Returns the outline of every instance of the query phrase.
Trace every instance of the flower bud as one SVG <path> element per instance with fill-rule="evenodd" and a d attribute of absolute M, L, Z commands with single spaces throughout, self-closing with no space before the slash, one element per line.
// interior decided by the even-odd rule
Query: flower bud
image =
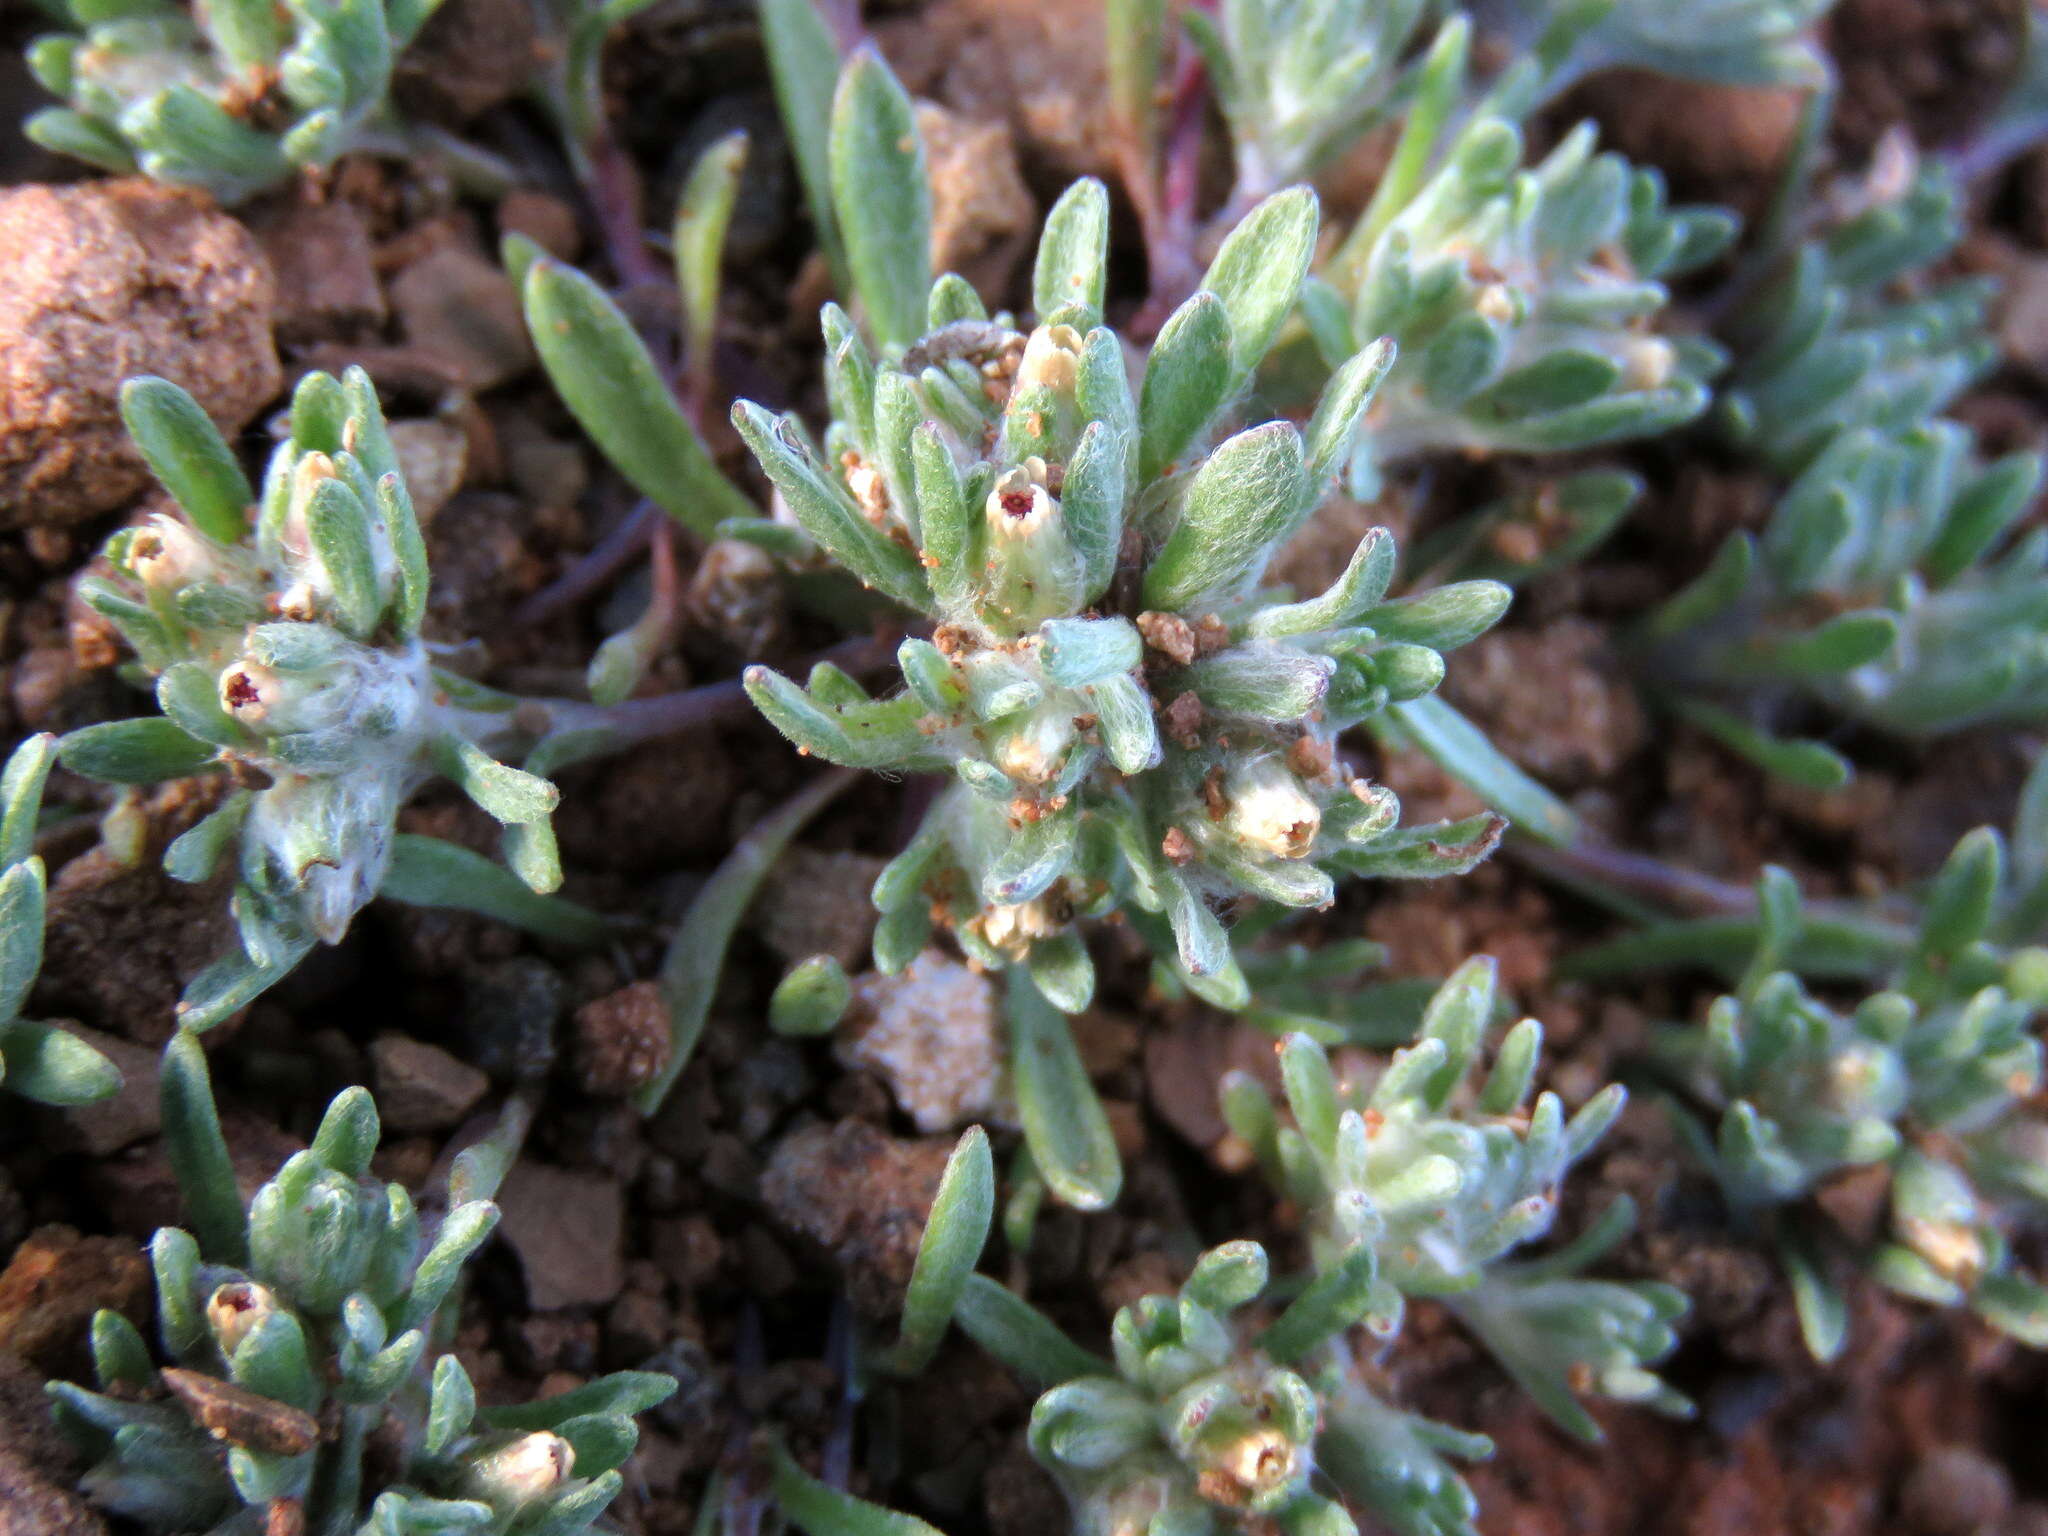
<path fill-rule="evenodd" d="M 206 1320 L 224 1358 L 231 1358 L 242 1341 L 278 1310 L 276 1297 L 267 1287 L 253 1282 L 232 1282 L 217 1287 L 208 1299 L 205 1308 Z"/>
<path fill-rule="evenodd" d="M 1660 337 L 1646 336 L 1630 338 L 1623 348 L 1621 382 L 1625 388 L 1638 391 L 1656 390 L 1668 384 L 1677 368 L 1677 351 L 1670 342 Z"/>
<path fill-rule="evenodd" d="M 1065 393 L 1075 388 L 1079 363 L 1084 347 L 1082 337 L 1071 325 L 1039 326 L 1029 334 L 1014 384 L 1019 389 L 1041 386 Z"/>
<path fill-rule="evenodd" d="M 1011 779 L 1032 786 L 1044 785 L 1056 779 L 1066 764 L 1069 750 L 1076 734 L 1070 713 L 1054 708 L 1036 710 L 1024 726 L 1004 739 L 996 751 L 996 763 Z"/>
<path fill-rule="evenodd" d="M 135 577 L 154 591 L 174 592 L 217 575 L 221 565 L 219 549 L 179 519 L 157 513 L 133 534 L 128 546 L 127 563 Z"/>
<path fill-rule="evenodd" d="M 1252 849 L 1279 859 L 1298 859 L 1307 856 L 1321 826 L 1322 814 L 1317 802 L 1304 791 L 1297 777 L 1276 758 L 1268 756 L 1233 771 L 1225 779 L 1224 792 L 1228 805 L 1222 821 L 1231 835 Z"/>
<path fill-rule="evenodd" d="M 989 532 L 989 582 L 986 621 L 1017 633 L 1036 628 L 1043 620 L 1075 613 L 1082 604 L 1083 571 L 1064 525 L 1059 504 L 1047 488 L 1045 463 L 1035 458 L 1003 474 L 985 501 L 984 512 Z"/>
<path fill-rule="evenodd" d="M 1070 921 L 1071 904 L 1057 885 L 1054 890 L 1025 903 L 988 906 L 980 918 L 983 939 L 993 948 L 1016 959 L 1023 959 L 1037 941 L 1058 935 Z"/>
<path fill-rule="evenodd" d="M 547 1431 L 533 1431 L 469 1460 L 465 1480 L 469 1493 L 487 1503 L 502 1516 L 517 1513 L 560 1488 L 570 1478 L 574 1463 L 574 1450 L 564 1437 Z"/>

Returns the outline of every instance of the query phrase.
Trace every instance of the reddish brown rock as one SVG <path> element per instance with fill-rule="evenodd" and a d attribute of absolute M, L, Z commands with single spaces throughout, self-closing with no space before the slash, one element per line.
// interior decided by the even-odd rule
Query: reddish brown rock
<path fill-rule="evenodd" d="M 71 1491 L 77 1469 L 77 1455 L 57 1431 L 40 1378 L 6 1353 L 0 1351 L 0 1536 L 105 1536 L 105 1522 Z"/>
<path fill-rule="evenodd" d="M 0 1277 L 0 1353 L 13 1353 L 51 1374 L 76 1372 L 87 1360 L 90 1320 L 102 1307 L 121 1312 L 139 1325 L 146 1323 L 150 1288 L 149 1268 L 139 1247 L 128 1240 L 83 1235 L 69 1226 L 53 1225 L 37 1229 L 23 1242 Z"/>
<path fill-rule="evenodd" d="M 200 195 L 137 178 L 59 186 L 24 186 L 0 192 L 0 250 L 6 253 L 8 274 L 0 293 L 0 526 L 76 522 L 115 507 L 145 485 L 147 474 L 118 417 L 118 389 L 124 379 L 142 373 L 161 374 L 191 391 L 227 435 L 239 432 L 282 385 L 271 329 L 275 298 L 271 269 L 253 236 Z"/>
<path fill-rule="evenodd" d="M 518 1164 L 507 1178 L 497 1201 L 503 1211 L 500 1232 L 519 1259 L 525 1276 L 529 1303 L 537 1312 L 573 1306 L 601 1306 L 616 1298 L 624 1283 L 623 1234 L 624 1211 L 621 1187 L 612 1178 L 528 1161 Z"/>
<path fill-rule="evenodd" d="M 582 1006 L 575 1015 L 575 1058 L 578 1076 L 585 1091 L 597 1096 L 624 1097 L 634 1093 L 657 1076 L 668 1060 L 672 1031 L 667 1005 L 657 981 L 639 981 Z"/>
<path fill-rule="evenodd" d="M 780 1142 L 762 1179 L 762 1197 L 782 1224 L 828 1251 L 841 1266 L 853 1306 L 872 1318 L 892 1318 L 900 1309 L 926 1218 L 952 1145 L 950 1139 L 898 1140 L 860 1120 L 843 1120 L 832 1126 L 809 1125 Z"/>

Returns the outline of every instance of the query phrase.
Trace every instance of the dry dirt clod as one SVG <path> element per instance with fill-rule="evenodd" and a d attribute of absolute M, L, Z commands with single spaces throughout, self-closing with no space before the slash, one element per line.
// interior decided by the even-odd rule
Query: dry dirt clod
<path fill-rule="evenodd" d="M 917 108 L 918 126 L 927 150 L 933 200 L 931 257 L 933 270 L 958 272 L 980 291 L 1004 291 L 1008 275 L 1037 227 L 1037 209 L 1020 175 L 1010 129 L 1000 122 L 974 121 L 926 101 Z"/>
<path fill-rule="evenodd" d="M 952 1144 L 947 1139 L 898 1140 L 862 1121 L 845 1120 L 831 1126 L 809 1125 L 779 1143 L 761 1182 L 761 1197 L 784 1226 L 827 1250 L 840 1265 L 852 1304 L 864 1315 L 877 1319 L 893 1317 L 900 1309 L 928 1212 Z"/>
<path fill-rule="evenodd" d="M 224 869 L 206 883 L 191 886 L 172 880 L 160 867 L 163 848 L 215 808 L 226 785 L 217 777 L 174 781 L 143 792 L 139 807 L 146 828 L 138 857 L 132 862 L 104 843 L 61 867 L 51 878 L 43 973 L 35 996 L 42 1015 L 65 1013 L 148 1046 L 161 1045 L 175 1026 L 175 1005 L 185 983 L 235 941 L 226 898 L 232 872 Z"/>
<path fill-rule="evenodd" d="M 1003 1099 L 1003 1044 L 991 985 L 986 978 L 934 950 L 926 950 L 895 976 L 872 972 L 855 980 L 853 1014 L 837 1048 L 845 1064 L 875 1070 L 887 1083 L 895 1099 L 922 1132 L 934 1135 L 986 1116 Z"/>
<path fill-rule="evenodd" d="M 671 1045 L 671 1024 L 659 983 L 648 980 L 634 983 L 584 1005 L 575 1015 L 575 1065 L 583 1090 L 595 1096 L 624 1097 L 633 1094 L 659 1074 L 667 1062 Z"/>
<path fill-rule="evenodd" d="M 388 1129 L 403 1134 L 443 1131 L 457 1125 L 489 1088 L 488 1076 L 438 1047 L 401 1035 L 385 1035 L 369 1046 L 379 1115 Z"/>
<path fill-rule="evenodd" d="M 353 205 L 339 198 L 313 204 L 291 194 L 256 223 L 256 230 L 276 278 L 278 337 L 288 345 L 369 338 L 387 317 L 386 300 L 374 265 L 371 238 L 361 215 Z"/>
<path fill-rule="evenodd" d="M 520 304 L 509 279 L 496 265 L 465 246 L 444 243 L 411 262 L 390 281 L 391 300 L 410 344 L 447 365 L 451 374 L 471 389 L 485 389 L 505 382 L 525 371 L 533 359 Z"/>
<path fill-rule="evenodd" d="M 1954 1444 L 1934 1447 L 1919 1458 L 1900 1492 L 1900 1515 L 1907 1529 L 1929 1536 L 1970 1536 L 1995 1529 L 2013 1507 L 2013 1484 L 2006 1468 L 1973 1446 Z"/>
<path fill-rule="evenodd" d="M 885 861 L 870 855 L 797 846 L 786 851 L 768 878 L 754 907 L 760 935 L 785 963 L 793 964 L 818 954 L 830 955 L 848 969 L 856 968 L 866 956 L 877 915 L 868 896 Z"/>
<path fill-rule="evenodd" d="M 105 1536 L 105 1522 L 71 1491 L 75 1455 L 56 1429 L 39 1377 L 11 1357 L 0 1351 L 0 1536 Z"/>
<path fill-rule="evenodd" d="M 1062 184 L 1079 176 L 1111 174 L 1105 53 L 1101 45 L 1102 11 L 1096 0 L 963 0 L 890 17 L 876 26 L 877 40 L 907 88 L 968 117 L 1008 124 L 1030 161 L 1042 164 L 1050 178 Z"/>
<path fill-rule="evenodd" d="M 574 1306 L 599 1307 L 613 1300 L 624 1286 L 624 1200 L 619 1184 L 610 1177 L 528 1161 L 517 1164 L 500 1190 L 501 1233 L 518 1258 L 524 1272 L 529 1303 L 536 1312 Z"/>
<path fill-rule="evenodd" d="M 317 1422 L 302 1410 L 195 1370 L 164 1368 L 161 1378 L 194 1422 L 214 1438 L 234 1446 L 266 1454 L 295 1457 L 312 1448 L 320 1436 Z"/>
<path fill-rule="evenodd" d="M 0 1276 L 0 1353 L 12 1353 L 52 1375 L 73 1373 L 82 1365 L 92 1315 L 103 1308 L 119 1311 L 140 1325 L 148 1318 L 149 1268 L 137 1244 L 117 1238 L 83 1235 L 67 1225 L 49 1225 L 30 1233 Z"/>
<path fill-rule="evenodd" d="M 272 272 L 253 236 L 200 195 L 137 178 L 60 186 L 24 186 L 0 191 L 0 250 L 7 254 L 7 279 L 0 286 L 0 509 L 0 526 L 77 522 L 111 509 L 144 487 L 147 473 L 118 416 L 121 381 L 136 374 L 159 374 L 190 390 L 227 436 L 237 434 L 279 389 L 283 380 L 271 333 L 275 296 Z"/>

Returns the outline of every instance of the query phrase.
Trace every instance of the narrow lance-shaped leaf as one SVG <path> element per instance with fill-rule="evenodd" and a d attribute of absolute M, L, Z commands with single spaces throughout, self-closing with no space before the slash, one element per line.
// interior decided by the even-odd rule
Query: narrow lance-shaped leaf
<path fill-rule="evenodd" d="M 819 243 L 825 253 L 840 296 L 850 298 L 853 288 L 833 205 L 830 154 L 831 111 L 840 62 L 831 27 L 813 0 L 759 0 L 758 12 L 776 98 Z"/>
<path fill-rule="evenodd" d="M 1199 287 L 1219 297 L 1228 312 L 1232 335 L 1233 387 L 1247 379 L 1269 349 L 1293 306 L 1312 259 L 1320 209 L 1313 190 L 1296 186 L 1270 196 L 1254 208 L 1226 238 Z"/>
<path fill-rule="evenodd" d="M 943 1536 L 933 1526 L 912 1516 L 893 1511 L 833 1488 L 804 1472 L 778 1443 L 771 1481 L 777 1507 L 783 1516 L 809 1536 Z"/>
<path fill-rule="evenodd" d="M 1090 326 L 1100 321 L 1105 295 L 1109 212 L 1108 193 L 1101 182 L 1091 177 L 1074 182 L 1054 205 L 1045 222 L 1034 267 L 1033 291 L 1034 307 L 1041 320 L 1063 309 L 1077 307 L 1087 313 Z"/>
<path fill-rule="evenodd" d="M 1046 1387 L 1082 1377 L 1113 1375 L 1111 1364 L 1071 1341 L 1050 1319 L 989 1276 L 977 1274 L 968 1277 L 953 1319 L 980 1346 L 1022 1376 Z"/>
<path fill-rule="evenodd" d="M 241 539 L 247 528 L 247 513 L 255 498 L 245 473 L 207 413 L 189 393 L 170 381 L 152 375 L 128 379 L 121 388 L 120 407 L 124 425 L 149 468 L 202 534 L 218 543 L 231 544 Z"/>
<path fill-rule="evenodd" d="M 673 225 L 673 249 L 690 377 L 700 382 L 708 378 L 717 318 L 724 245 L 750 143 L 746 132 L 738 130 L 719 139 L 700 155 L 684 187 Z"/>
<path fill-rule="evenodd" d="M 853 781 L 850 773 L 834 772 L 816 781 L 754 827 L 733 849 L 690 906 L 665 955 L 660 975 L 661 990 L 670 1015 L 671 1045 L 663 1068 L 636 1094 L 635 1103 L 644 1115 L 656 1111 L 686 1066 L 705 1024 L 732 936 L 767 873 L 787 845 L 818 811 Z"/>
<path fill-rule="evenodd" d="M 986 1134 L 978 1125 L 965 1132 L 949 1158 L 925 1226 L 905 1298 L 901 1336 L 888 1361 L 897 1372 L 911 1376 L 924 1368 L 935 1354 L 984 1247 L 994 1214 L 995 1186 L 992 1156 Z"/>
<path fill-rule="evenodd" d="M 834 207 L 853 282 L 878 343 L 891 349 L 911 346 L 922 332 L 930 281 L 931 195 L 923 144 L 910 98 L 877 53 L 865 47 L 846 64 L 833 100 L 830 140 L 830 170 Z"/>
<path fill-rule="evenodd" d="M 215 1263 L 242 1264 L 247 1256 L 247 1219 L 215 1107 L 205 1055 L 194 1032 L 180 1028 L 165 1048 L 160 1083 L 165 1149 L 180 1191 L 186 1221 L 197 1237 L 202 1254 Z"/>
<path fill-rule="evenodd" d="M 1010 1059 L 1026 1140 L 1049 1188 L 1063 1201 L 1081 1210 L 1102 1210 L 1113 1204 L 1122 1182 L 1121 1164 L 1107 1118 L 1077 1052 L 1066 1018 L 1048 1003 L 1025 972 L 1012 968 L 1007 983 Z"/>
<path fill-rule="evenodd" d="M 1183 501 L 1178 522 L 1146 573 L 1142 599 L 1150 609 L 1178 611 L 1231 594 L 1256 578 L 1272 548 L 1290 526 L 1306 493 L 1302 438 L 1289 422 L 1273 422 L 1241 432 L 1218 447 L 1195 474 Z"/>
<path fill-rule="evenodd" d="M 576 420 L 634 486 L 682 524 L 708 539 L 722 521 L 758 517 L 753 504 L 719 471 L 627 318 L 587 276 L 559 262 L 541 259 L 529 268 L 523 293 L 527 323 L 544 368 Z"/>
<path fill-rule="evenodd" d="M 603 915 L 561 897 L 540 894 L 505 867 L 472 850 L 444 840 L 416 834 L 399 833 L 393 838 L 393 857 L 378 894 L 418 907 L 472 912 L 558 942 L 589 948 L 604 944 L 614 936 L 614 927 Z"/>

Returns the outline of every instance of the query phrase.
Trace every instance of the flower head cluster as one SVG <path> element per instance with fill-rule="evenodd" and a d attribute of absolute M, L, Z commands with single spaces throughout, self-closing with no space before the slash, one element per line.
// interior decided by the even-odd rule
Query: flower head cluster
<path fill-rule="evenodd" d="M 1119 338 L 1101 323 L 1108 207 L 1102 186 L 1082 181 L 1052 210 L 1039 248 L 1032 327 L 991 316 L 957 277 L 930 284 L 921 335 L 876 351 L 836 307 L 824 314 L 832 420 L 820 451 L 796 421 L 743 402 L 734 417 L 802 535 L 842 568 L 935 624 L 899 651 L 906 692 L 876 700 L 840 671 L 821 668 L 805 687 L 758 666 L 745 679 L 757 706 L 803 750 L 846 765 L 953 773 L 915 842 L 879 879 L 885 964 L 906 963 L 938 915 L 978 958 L 1060 971 L 1047 990 L 1066 1009 L 1084 1006 L 1092 980 L 1070 922 L 1124 904 L 1167 916 L 1183 963 L 1199 976 L 1230 969 L 1229 948 L 1209 901 L 1248 893 L 1295 907 L 1327 904 L 1341 875 L 1446 873 L 1467 867 L 1493 845 L 1494 821 L 1397 831 L 1395 797 L 1348 770 L 1335 745 L 1344 727 L 1437 686 L 1444 651 L 1485 630 L 1505 607 L 1505 588 L 1479 581 L 1391 601 L 1392 541 L 1375 530 L 1328 593 L 1299 602 L 1259 585 L 1270 554 L 1313 514 L 1392 354 L 1369 346 L 1340 369 L 1306 428 L 1278 420 L 1230 431 L 1239 397 L 1293 304 L 1315 240 L 1316 201 L 1304 188 L 1278 194 L 1252 211 L 1221 247 L 1199 291 L 1165 323 L 1134 393 Z M 850 235 L 876 193 L 843 211 Z M 923 289 L 924 246 L 905 247 Z"/>
<path fill-rule="evenodd" d="M 111 574 L 81 582 L 83 598 L 121 631 L 154 684 L 163 716 L 85 728 L 61 743 L 68 767 L 113 782 L 142 783 L 210 769 L 225 770 L 234 783 L 220 807 L 167 851 L 166 868 L 179 879 L 207 879 L 231 843 L 240 849 L 234 907 L 242 948 L 194 980 L 181 1014 L 195 1028 L 219 1021 L 288 969 L 317 941 L 337 942 L 390 870 L 399 808 L 426 777 L 443 772 L 511 829 L 510 859 L 532 886 L 545 889 L 560 879 L 547 819 L 557 796 L 549 783 L 495 761 L 478 742 L 509 735 L 511 703 L 436 671 L 419 631 L 429 592 L 425 547 L 370 380 L 357 368 L 341 380 L 314 372 L 301 382 L 251 524 L 252 491 L 229 449 L 189 395 L 160 379 L 132 379 L 123 391 L 124 415 L 146 458 L 180 506 L 115 535 L 104 555 Z"/>
<path fill-rule="evenodd" d="M 53 1383 L 59 1423 L 97 1461 L 81 1484 L 94 1503 L 154 1531 L 298 1529 L 372 1536 L 459 1532 L 575 1534 L 591 1526 L 615 1495 L 638 1434 L 632 1415 L 667 1398 L 675 1382 L 657 1373 L 620 1373 L 537 1403 L 479 1412 L 472 1382 L 452 1354 L 427 1361 L 466 1262 L 497 1223 L 481 1160 L 458 1168 L 471 1184 L 439 1220 L 423 1216 L 400 1185 L 378 1186 L 364 1178 L 380 1132 L 368 1091 L 352 1087 L 332 1102 L 310 1148 L 293 1156 L 244 1208 L 220 1133 L 197 1037 L 181 1030 L 166 1054 L 165 1129 L 195 1233 L 161 1228 L 151 1243 L 163 1369 L 134 1325 L 112 1310 L 97 1314 L 91 1340 L 101 1392 Z"/>
<path fill-rule="evenodd" d="M 43 146 L 116 172 L 140 171 L 158 180 L 201 187 L 230 204 L 285 181 L 301 168 L 321 169 L 360 144 L 386 111 L 393 63 L 439 4 L 435 0 L 216 0 L 189 9 L 163 0 L 108 6 L 68 0 L 65 7 L 78 31 L 38 37 L 28 59 L 39 82 L 67 105 L 45 109 L 28 120 L 27 133 Z"/>
<path fill-rule="evenodd" d="M 69 1106 L 105 1098 L 120 1087 L 121 1074 L 101 1052 L 58 1027 L 22 1017 L 22 1010 L 41 967 L 46 887 L 43 863 L 32 851 L 44 784 L 55 757 L 56 739 L 46 734 L 28 737 L 13 751 L 0 775 L 0 1093 L 9 1092 L 46 1104 Z"/>
<path fill-rule="evenodd" d="M 1321 1412 L 1315 1389 L 1296 1367 L 1322 1338 L 1296 1339 L 1304 1315 L 1254 1333 L 1235 1314 L 1259 1298 L 1269 1279 L 1267 1255 L 1256 1242 L 1231 1242 L 1204 1254 L 1178 1296 L 1150 1295 L 1118 1312 L 1113 1329 L 1117 1374 L 1081 1376 L 1040 1397 L 1031 1417 L 1030 1446 L 1040 1461 L 1061 1478 L 1076 1503 L 1076 1531 L 1099 1536 L 1151 1526 L 1191 1531 L 1252 1527 L 1270 1521 L 1291 1532 L 1345 1532 L 1354 1528 L 1341 1506 L 1313 1487 Z"/>
<path fill-rule="evenodd" d="M 1792 970 L 1804 921 L 1795 884 L 1781 871 L 1770 871 L 1760 889 L 1761 943 L 1741 990 L 1714 1002 L 1703 1027 L 1673 1027 L 1662 1037 L 1660 1058 L 1699 1112 L 1696 1146 L 1737 1215 L 1762 1224 L 1791 1272 L 1808 1343 L 1824 1359 L 1840 1348 L 1847 1319 L 1840 1278 L 1853 1266 L 1900 1294 L 1941 1305 L 1965 1305 L 2023 1341 L 2048 1346 L 2048 1289 L 2021 1273 L 2011 1257 L 2009 1235 L 2016 1223 L 2048 1219 L 2048 1123 L 2032 1103 L 2043 1081 L 2043 1051 L 2036 1024 L 2048 999 L 2048 950 L 1991 943 L 2012 914 L 2002 902 L 2002 843 L 1988 828 L 1963 839 L 1931 887 L 1913 944 L 1885 986 L 1844 1011 L 1813 995 Z M 1857 1171 L 1882 1177 L 1883 1199 L 1867 1229 L 1834 1229 L 1812 1218 L 1803 1202 L 1832 1181 Z M 2016 904 L 2038 914 L 2039 878 Z"/>

